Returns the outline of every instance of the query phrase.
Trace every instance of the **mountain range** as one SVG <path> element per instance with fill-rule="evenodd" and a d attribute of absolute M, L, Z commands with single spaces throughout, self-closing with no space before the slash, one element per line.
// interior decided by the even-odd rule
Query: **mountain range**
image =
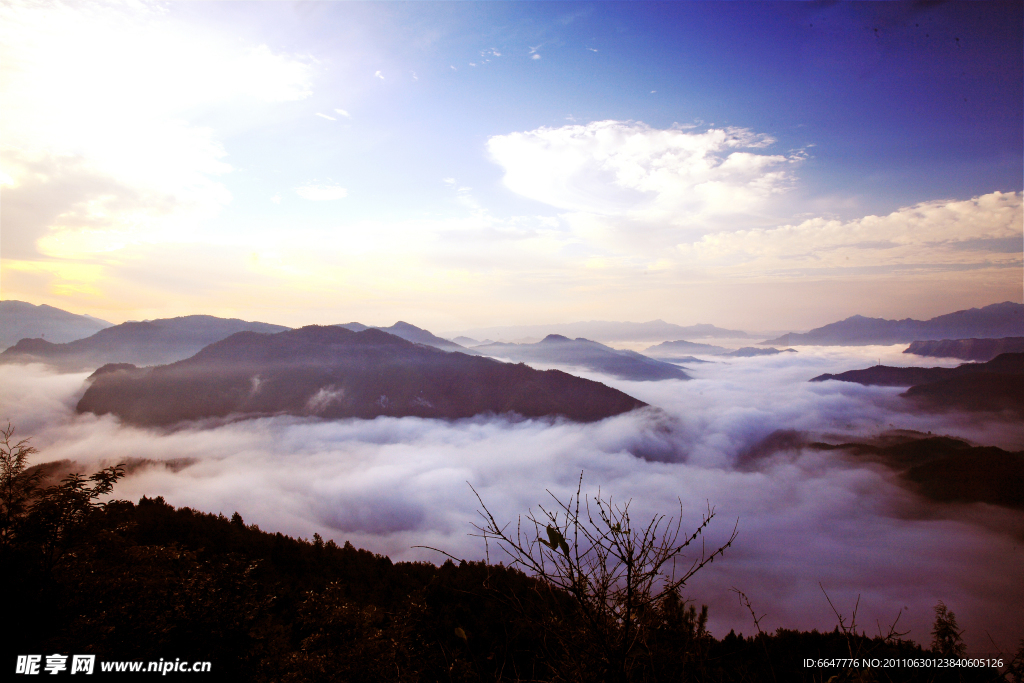
<path fill-rule="evenodd" d="M 708 324 L 701 324 L 684 327 L 658 320 L 643 323 L 600 321 L 478 328 L 456 332 L 446 336 L 452 337 L 463 336 L 474 339 L 491 339 L 503 341 L 525 338 L 543 338 L 550 334 L 556 334 L 570 338 L 584 338 L 601 342 L 630 341 L 662 341 L 668 339 L 699 338 L 746 338 L 750 336 L 746 332 L 721 328 Z"/>
<path fill-rule="evenodd" d="M 531 344 L 493 343 L 474 347 L 474 351 L 493 357 L 531 363 L 546 363 L 580 367 L 628 380 L 690 379 L 688 375 L 675 365 L 650 358 L 632 351 L 614 349 L 594 341 L 581 338 L 573 340 L 560 335 L 552 334 L 537 343 Z"/>
<path fill-rule="evenodd" d="M 642 352 L 646 356 L 668 360 L 678 360 L 684 357 L 683 354 L 719 355 L 729 352 L 728 348 L 716 345 L 693 342 L 685 340 L 677 340 L 675 341 L 667 341 L 647 348 Z"/>
<path fill-rule="evenodd" d="M 108 327 L 86 338 L 59 344 L 36 338 L 21 339 L 18 343 L 0 353 L 0 363 L 44 363 L 65 371 L 91 370 L 109 363 L 127 363 L 141 365 L 168 363 L 190 357 L 206 346 L 241 331 L 272 333 L 290 329 L 279 325 L 200 315 L 139 322 L 128 322 Z"/>
<path fill-rule="evenodd" d="M 45 304 L 39 305 L 13 300 L 0 301 L 0 350 L 13 345 L 23 338 L 41 338 L 53 343 L 64 343 L 89 336 L 105 328 L 111 327 L 111 323 L 91 316 L 74 314 Z"/>
<path fill-rule="evenodd" d="M 865 385 L 894 386 L 908 386 L 908 390 L 901 395 L 922 407 L 935 410 L 959 409 L 973 411 L 1008 411 L 1024 416 L 1024 353 L 1004 353 L 985 363 L 966 363 L 953 368 L 894 367 L 879 365 L 865 369 L 849 371 L 837 374 L 824 374 L 809 380 L 813 382 L 832 380 L 853 382 Z"/>
<path fill-rule="evenodd" d="M 465 353 L 473 353 L 464 346 L 454 342 L 437 336 L 426 330 L 403 321 L 399 321 L 389 327 L 372 327 L 356 322 L 336 325 L 355 332 L 363 331 L 367 329 L 378 329 L 411 342 L 423 344 L 448 351 L 459 351 Z"/>
<path fill-rule="evenodd" d="M 802 333 L 790 333 L 774 339 L 763 341 L 760 345 L 862 345 L 907 343 L 915 341 L 932 340 L 1024 336 L 1024 305 L 1008 301 L 983 307 L 963 310 L 922 321 L 913 319 L 893 320 L 866 317 L 858 315 Z"/>
<path fill-rule="evenodd" d="M 209 346 L 185 361 L 143 369 L 126 364 L 109 364 L 96 371 L 76 409 L 81 412 L 116 415 L 127 423 L 146 426 L 167 425 L 189 420 L 226 419 L 284 414 L 335 419 L 415 416 L 453 419 L 482 414 L 515 414 L 526 417 L 560 417 L 587 423 L 643 407 L 647 404 L 608 386 L 555 370 L 539 371 L 522 364 L 503 363 L 493 359 L 449 352 L 414 343 L 374 328 L 355 332 L 338 326 L 312 326 L 271 334 L 242 331 Z"/>
<path fill-rule="evenodd" d="M 692 362 L 698 360 L 690 356 L 682 356 L 683 353 L 695 353 L 703 355 L 730 357 L 751 357 L 773 355 L 785 352 L 796 352 L 792 349 L 782 350 L 771 348 L 743 347 L 739 349 L 731 350 L 725 347 L 715 345 L 692 342 L 685 340 L 667 341 L 644 350 L 643 354 L 647 356 L 674 362 Z"/>
<path fill-rule="evenodd" d="M 956 358 L 963 360 L 978 361 L 988 361 L 1003 353 L 1013 353 L 1024 352 L 1024 337 L 1006 337 L 991 339 L 980 339 L 974 338 L 953 340 L 949 339 L 922 341 L 914 341 L 903 353 L 913 354 L 925 357 Z"/>

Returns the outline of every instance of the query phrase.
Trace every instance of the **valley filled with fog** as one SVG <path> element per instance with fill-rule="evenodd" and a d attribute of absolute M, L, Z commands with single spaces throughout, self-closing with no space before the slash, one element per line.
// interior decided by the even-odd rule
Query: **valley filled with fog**
<path fill-rule="evenodd" d="M 407 417 L 333 421 L 285 416 L 181 425 L 161 430 L 122 426 L 116 417 L 75 413 L 89 373 L 59 374 L 38 364 L 0 366 L 0 413 L 40 450 L 33 462 L 68 460 L 83 473 L 120 462 L 128 463 L 128 476 L 115 487 L 115 498 L 164 497 L 169 504 L 229 515 L 235 511 L 264 530 L 309 538 L 314 534 L 403 560 L 443 561 L 439 553 L 413 546 L 431 546 L 465 559 L 484 559 L 484 541 L 471 535 L 479 506 L 470 484 L 499 521 L 513 521 L 530 509 L 573 494 L 582 471 L 584 492 L 630 502 L 634 520 L 677 514 L 682 501 L 684 530 L 696 528 L 709 504 L 715 511 L 708 542 L 725 541 L 738 522 L 739 537 L 723 557 L 699 573 L 684 593 L 711 608 L 709 626 L 716 636 L 756 629 L 731 587 L 748 594 L 767 632 L 779 627 L 831 630 L 837 621 L 821 589 L 848 618 L 859 596 L 858 628 L 884 633 L 902 609 L 899 626 L 918 642 L 929 642 L 934 605 L 941 599 L 956 613 L 971 651 L 1011 650 L 1024 634 L 1018 613 L 1006 606 L 1024 604 L 1024 513 L 984 503 L 939 503 L 915 493 L 892 469 L 838 452 L 807 447 L 810 442 L 843 443 L 899 430 L 955 436 L 974 444 L 1024 450 L 1024 430 L 1018 422 L 958 413 L 921 413 L 911 409 L 900 389 L 833 381 L 810 383 L 811 377 L 874 365 L 956 366 L 960 362 L 906 355 L 900 346 L 796 347 L 797 353 L 684 364 L 692 380 L 628 381 L 568 367 L 560 368 L 618 389 L 652 406 L 586 425 L 554 419 L 479 417 L 452 421 Z M 492 544 L 490 560 L 501 561 Z"/>

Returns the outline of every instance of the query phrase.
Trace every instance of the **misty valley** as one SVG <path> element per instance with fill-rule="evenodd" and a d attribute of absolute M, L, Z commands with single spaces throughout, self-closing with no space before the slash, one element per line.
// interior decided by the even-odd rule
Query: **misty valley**
<path fill-rule="evenodd" d="M 699 653 L 686 670 L 692 680 L 762 680 L 776 667 L 803 681 L 823 673 L 799 668 L 797 655 L 812 644 L 820 656 L 839 657 L 851 649 L 894 657 L 931 657 L 939 606 L 954 612 L 961 652 L 1015 660 L 1024 602 L 1024 352 L 1024 304 L 1000 304 L 924 321 L 849 321 L 760 343 L 756 334 L 701 325 L 683 331 L 624 323 L 589 323 L 592 339 L 550 333 L 498 339 L 435 334 L 405 322 L 381 329 L 355 323 L 294 329 L 202 315 L 106 326 L 65 342 L 23 337 L 0 353 L 3 418 L 17 430 L 5 441 L 7 455 L 22 438 L 35 450 L 24 471 L 44 491 L 88 501 L 75 540 L 64 536 L 24 592 L 64 615 L 62 629 L 31 619 L 24 634 L 60 646 L 85 641 L 98 651 L 125 651 L 127 637 L 137 638 L 140 659 L 185 642 L 245 679 L 334 680 L 400 680 L 403 667 L 429 681 L 445 669 L 457 680 L 600 677 L 598 669 L 566 669 L 573 649 L 545 630 L 572 612 L 570 589 L 542 601 L 538 574 L 478 532 L 481 511 L 513 526 L 562 500 L 627 505 L 632 521 L 666 517 L 698 530 L 703 545 L 685 549 L 676 561 L 701 566 L 655 612 L 676 631 L 644 641 L 650 664 L 629 664 L 627 680 L 648 680 L 682 652 Z M 4 301 L 5 327 L 51 325 L 55 310 Z M 96 489 L 103 481 L 67 477 L 112 472 L 113 491 Z M 176 621 L 162 612 L 172 603 L 201 615 Z M 323 660 L 341 654 L 351 663 L 333 671 Z M 892 680 L 934 680 L 908 670 Z M 22 550 L 5 535 L 8 562 Z M 555 560 L 564 540 L 549 537 Z"/>

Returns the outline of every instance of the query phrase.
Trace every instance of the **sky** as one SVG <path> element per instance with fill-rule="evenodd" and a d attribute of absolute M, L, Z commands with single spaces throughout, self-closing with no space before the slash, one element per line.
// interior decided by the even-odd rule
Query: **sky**
<path fill-rule="evenodd" d="M 203 313 L 290 325 L 406 321 L 434 330 L 595 320 L 654 320 L 752 330 L 807 329 L 853 315 L 926 318 L 964 308 L 1024 299 L 1024 21 L 1020 2 L 924 3 L 186 2 L 65 3 L 0 1 L 0 297 L 46 304 L 116 322 Z"/>

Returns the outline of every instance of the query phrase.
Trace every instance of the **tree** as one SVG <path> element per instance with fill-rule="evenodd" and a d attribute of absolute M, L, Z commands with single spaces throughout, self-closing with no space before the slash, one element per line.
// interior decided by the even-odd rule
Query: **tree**
<path fill-rule="evenodd" d="M 704 633 L 705 613 L 699 618 L 693 613 L 682 619 L 680 592 L 688 580 L 732 545 L 738 533 L 735 526 L 727 541 L 708 553 L 703 536 L 716 512 L 709 506 L 696 530 L 686 535 L 682 532 L 682 501 L 678 517 L 654 516 L 645 524 L 635 525 L 630 512 L 630 501 L 618 506 L 609 496 L 582 497 L 582 473 L 576 493 L 564 502 L 548 491 L 556 507 L 550 511 L 539 505 L 540 515 L 530 510 L 512 531 L 509 524 L 499 524 L 475 489 L 483 522 L 474 526 L 487 543 L 493 540 L 514 566 L 539 579 L 548 592 L 544 599 L 549 609 L 540 618 L 546 634 L 555 642 L 562 658 L 561 673 L 564 678 L 629 681 L 642 676 L 661 633 L 672 624 L 684 623 L 698 637 Z M 684 552 L 700 540 L 700 549 L 695 558 L 684 560 Z"/>
<path fill-rule="evenodd" d="M 955 614 L 940 600 L 934 609 L 936 616 L 932 631 L 933 638 L 932 643 L 933 652 L 946 657 L 964 657 L 966 649 L 961 637 L 963 632 L 959 629 Z"/>
<path fill-rule="evenodd" d="M 82 529 L 91 513 L 104 508 L 106 503 L 99 500 L 111 492 L 116 481 L 124 476 L 124 464 L 104 468 L 88 477 L 73 472 L 57 484 L 40 488 L 41 472 L 29 473 L 27 458 L 37 450 L 28 445 L 28 438 L 13 443 L 14 427 L 9 424 L 6 428 L 0 429 L 0 546 L 6 556 L 17 545 L 36 559 L 40 568 L 47 572 L 60 560 L 64 553 L 76 540 L 76 535 Z"/>
<path fill-rule="evenodd" d="M 15 428 L 10 424 L 0 430 L 0 546 L 5 550 L 10 547 L 17 532 L 16 528 L 27 512 L 31 500 L 36 491 L 41 476 L 39 472 L 28 474 L 27 458 L 37 450 L 27 444 L 29 440 L 25 439 L 12 443 Z"/>

